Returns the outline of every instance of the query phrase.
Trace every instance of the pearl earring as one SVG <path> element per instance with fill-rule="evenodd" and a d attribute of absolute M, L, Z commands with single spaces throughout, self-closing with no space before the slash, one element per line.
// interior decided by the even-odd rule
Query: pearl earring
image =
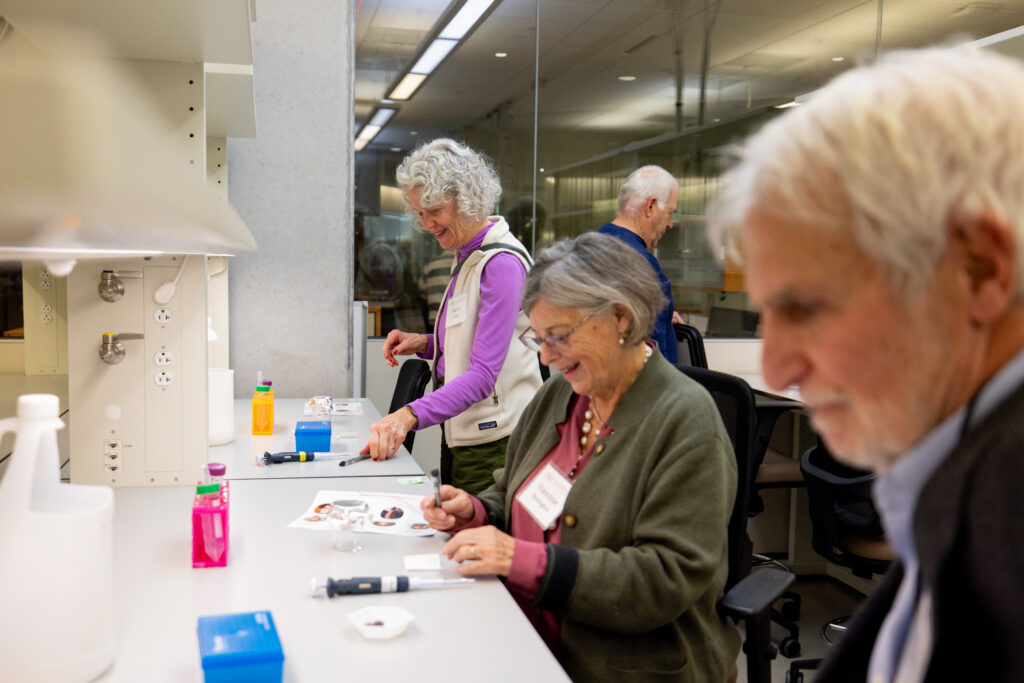
<path fill-rule="evenodd" d="M 624 345 L 625 343 L 625 335 L 620 335 L 619 339 L 618 340 L 619 345 Z"/>

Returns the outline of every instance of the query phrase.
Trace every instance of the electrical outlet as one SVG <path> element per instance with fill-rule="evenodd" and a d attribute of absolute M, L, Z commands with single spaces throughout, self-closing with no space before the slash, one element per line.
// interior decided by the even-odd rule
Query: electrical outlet
<path fill-rule="evenodd" d="M 155 381 L 157 385 L 162 387 L 170 385 L 173 381 L 173 375 L 170 371 L 163 370 L 156 373 L 155 377 Z"/>
<path fill-rule="evenodd" d="M 111 462 L 106 462 L 104 466 L 107 471 L 111 472 L 115 472 L 119 469 L 119 465 L 115 464 Z"/>
<path fill-rule="evenodd" d="M 170 309 L 163 307 L 157 309 L 154 313 L 154 318 L 157 323 L 164 324 L 168 323 L 172 320 L 172 315 Z"/>
<path fill-rule="evenodd" d="M 155 354 L 154 361 L 157 366 L 167 366 L 171 365 L 173 361 L 173 357 L 171 353 L 167 351 L 160 351 Z"/>
<path fill-rule="evenodd" d="M 47 312 L 43 312 L 40 317 L 41 322 L 45 325 L 49 325 L 52 324 L 53 320 L 52 314 Z"/>
<path fill-rule="evenodd" d="M 41 271 L 40 280 L 40 289 L 45 292 L 50 290 L 52 287 L 52 280 L 50 272 L 45 268 Z"/>

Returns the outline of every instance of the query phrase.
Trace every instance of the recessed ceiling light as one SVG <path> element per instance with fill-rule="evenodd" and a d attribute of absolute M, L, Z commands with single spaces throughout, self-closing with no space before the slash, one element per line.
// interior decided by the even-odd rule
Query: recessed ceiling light
<path fill-rule="evenodd" d="M 417 135 L 418 135 L 418 131 L 409 131 L 409 134 L 414 136 Z"/>
<path fill-rule="evenodd" d="M 845 60 L 846 59 L 842 56 L 836 56 L 831 58 L 833 62 L 841 62 Z"/>
<path fill-rule="evenodd" d="M 544 167 L 540 167 L 539 170 L 540 173 L 544 173 L 545 172 L 545 168 Z"/>
<path fill-rule="evenodd" d="M 395 152 L 400 152 L 402 148 L 398 147 L 392 147 L 391 146 L 390 151 Z"/>
<path fill-rule="evenodd" d="M 494 55 L 495 57 L 500 59 L 502 58 L 506 58 L 509 54 L 505 52 L 495 52 Z"/>
<path fill-rule="evenodd" d="M 636 80 L 636 76 L 632 75 L 623 75 L 618 77 L 618 80 L 627 82 L 634 81 Z"/>

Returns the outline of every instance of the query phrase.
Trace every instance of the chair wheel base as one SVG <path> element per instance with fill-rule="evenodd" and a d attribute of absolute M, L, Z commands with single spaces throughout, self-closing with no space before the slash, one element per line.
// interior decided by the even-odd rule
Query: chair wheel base
<path fill-rule="evenodd" d="M 779 652 L 786 658 L 792 659 L 800 655 L 801 651 L 801 644 L 797 639 L 787 636 L 780 641 L 779 646 Z"/>

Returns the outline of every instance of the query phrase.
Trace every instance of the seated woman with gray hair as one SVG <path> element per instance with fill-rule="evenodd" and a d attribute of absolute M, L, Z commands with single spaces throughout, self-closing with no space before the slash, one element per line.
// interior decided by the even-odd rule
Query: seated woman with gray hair
<path fill-rule="evenodd" d="M 435 528 L 455 533 L 444 549 L 463 575 L 496 574 L 506 578 L 508 587 L 573 680 L 632 680 L 727 681 L 733 673 L 740 642 L 735 628 L 716 612 L 727 573 L 727 526 L 736 490 L 736 467 L 728 437 L 710 395 L 667 362 L 648 340 L 664 299 L 658 282 L 644 258 L 607 235 L 590 233 L 558 243 L 540 254 L 526 280 L 523 303 L 532 327 L 519 339 L 557 371 L 526 408 L 510 438 L 504 468 L 495 473 L 496 483 L 474 497 L 452 486 L 441 486 L 441 508 L 429 497 L 420 502 L 426 520 Z"/>

